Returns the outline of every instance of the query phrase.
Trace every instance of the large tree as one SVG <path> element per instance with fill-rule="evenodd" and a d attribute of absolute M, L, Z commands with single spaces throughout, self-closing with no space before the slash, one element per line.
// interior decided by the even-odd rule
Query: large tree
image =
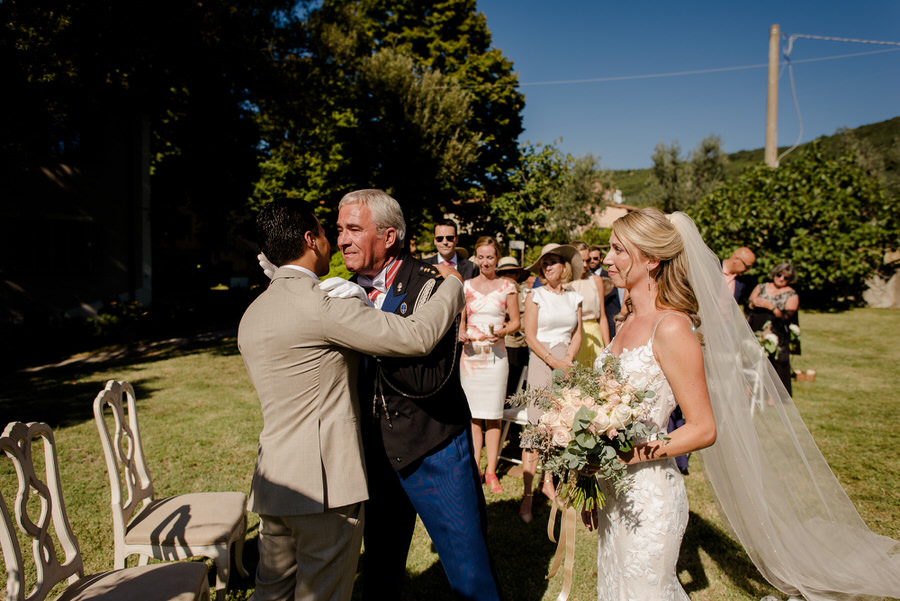
<path fill-rule="evenodd" d="M 296 99 L 282 98 L 260 108 L 260 119 L 264 124 L 266 161 L 253 199 L 258 204 L 281 192 L 329 202 L 322 205 L 325 214 L 334 197 L 351 189 L 370 186 L 388 189 L 403 204 L 412 230 L 446 212 L 465 213 L 468 205 L 457 202 L 497 189 L 516 162 L 523 102 L 511 64 L 492 44 L 483 14 L 475 12 L 475 1 L 415 2 L 327 0 L 305 16 L 306 54 L 285 59 L 297 83 Z"/>
<path fill-rule="evenodd" d="M 752 273 L 762 277 L 779 262 L 786 261 L 795 264 L 804 307 L 827 307 L 860 300 L 865 280 L 881 268 L 886 251 L 896 249 L 900 232 L 900 201 L 885 194 L 876 180 L 866 174 L 850 154 L 835 160 L 826 158 L 817 144 L 813 144 L 795 159 L 777 168 L 761 165 L 749 169 L 735 181 L 720 186 L 690 210 L 708 245 L 722 257 L 738 246 L 748 246 L 756 252 L 757 260 Z"/>
<path fill-rule="evenodd" d="M 243 209 L 257 175 L 259 133 L 252 117 L 252 105 L 259 97 L 279 88 L 282 77 L 276 59 L 298 48 L 296 0 L 208 0 L 203 2 L 86 0 L 8 0 L 0 3 L 0 73 L 8 114 L 0 123 L 0 170 L 8 200 L 24 194 L 46 204 L 49 195 L 82 219 L 91 212 L 81 211 L 77 202 L 97 195 L 98 182 L 120 148 L 109 145 L 109 138 L 122 135 L 114 130 L 149 130 L 149 148 L 138 133 L 123 145 L 136 155 L 149 151 L 152 233 L 154 238 L 155 292 L 167 278 L 173 290 L 217 280 L 230 274 L 208 274 L 208 268 L 231 244 L 227 238 L 229 210 Z M 185 277 L 177 283 L 169 278 L 181 270 Z"/>

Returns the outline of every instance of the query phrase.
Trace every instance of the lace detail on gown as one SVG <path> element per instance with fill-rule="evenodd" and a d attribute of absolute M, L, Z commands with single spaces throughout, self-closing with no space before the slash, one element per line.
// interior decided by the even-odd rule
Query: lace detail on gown
<path fill-rule="evenodd" d="M 603 486 L 608 505 L 601 511 L 598 533 L 598 601 L 689 601 L 677 578 L 676 564 L 688 518 L 688 503 L 683 478 L 672 458 L 627 466 L 633 483 L 628 491 L 617 497 L 611 486 Z M 676 406 L 674 395 L 653 354 L 652 339 L 638 348 L 623 350 L 619 358 L 622 372 L 635 387 L 652 390 L 657 394 L 645 401 L 645 423 L 657 426 L 659 432 L 665 433 L 669 416 Z M 596 366 L 611 353 L 608 346 L 597 359 Z"/>

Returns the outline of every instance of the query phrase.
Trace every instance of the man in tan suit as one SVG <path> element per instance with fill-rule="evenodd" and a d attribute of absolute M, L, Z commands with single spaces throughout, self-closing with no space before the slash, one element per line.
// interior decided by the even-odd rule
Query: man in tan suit
<path fill-rule="evenodd" d="M 250 509 L 260 515 L 259 542 L 260 559 L 253 598 L 260 601 L 279 599 L 312 600 L 348 600 L 351 595 L 363 534 L 363 503 L 368 497 L 360 431 L 357 392 L 358 352 L 382 356 L 426 356 L 448 329 L 464 305 L 461 279 L 454 269 L 441 270 L 448 280 L 415 315 L 407 318 L 377 310 L 358 298 L 333 298 L 320 289 L 318 278 L 329 271 L 330 247 L 323 230 L 306 202 L 282 199 L 264 207 L 257 219 L 258 238 L 263 251 L 278 267 L 270 286 L 248 308 L 239 324 L 238 345 L 261 404 L 264 422 L 251 489 Z"/>

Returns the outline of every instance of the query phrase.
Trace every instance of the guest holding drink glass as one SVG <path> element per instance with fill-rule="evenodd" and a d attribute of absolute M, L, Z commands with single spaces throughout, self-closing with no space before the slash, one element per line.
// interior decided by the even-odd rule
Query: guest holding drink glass
<path fill-rule="evenodd" d="M 506 393 L 509 367 L 505 343 L 506 334 L 516 332 L 520 326 L 520 320 L 516 285 L 509 279 L 499 276 L 496 269 L 500 255 L 499 245 L 493 237 L 483 236 L 475 242 L 475 260 L 480 272 L 478 276 L 465 281 L 466 308 L 459 337 L 464 346 L 460 362 L 460 380 L 468 401 L 472 416 L 471 429 L 475 458 L 480 462 L 481 448 L 484 443 L 487 459 L 484 481 L 494 493 L 501 493 L 503 489 L 496 474 L 501 432 L 501 421 Z"/>

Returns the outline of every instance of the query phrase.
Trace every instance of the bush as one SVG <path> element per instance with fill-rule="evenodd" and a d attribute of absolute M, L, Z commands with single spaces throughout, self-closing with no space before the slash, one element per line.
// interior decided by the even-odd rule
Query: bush
<path fill-rule="evenodd" d="M 750 273 L 764 279 L 777 262 L 787 261 L 794 264 L 798 274 L 797 288 L 803 293 L 802 302 L 804 308 L 833 308 L 861 302 L 865 280 L 881 268 L 886 251 L 897 247 L 900 204 L 897 198 L 888 198 L 875 179 L 865 174 L 850 154 L 838 159 L 826 159 L 815 142 L 802 156 L 782 167 L 772 168 L 762 165 L 748 169 L 736 181 L 723 185 L 705 197 L 690 211 L 710 248 L 720 256 L 728 256 L 737 246 L 747 246 L 756 252 L 757 261 Z"/>

